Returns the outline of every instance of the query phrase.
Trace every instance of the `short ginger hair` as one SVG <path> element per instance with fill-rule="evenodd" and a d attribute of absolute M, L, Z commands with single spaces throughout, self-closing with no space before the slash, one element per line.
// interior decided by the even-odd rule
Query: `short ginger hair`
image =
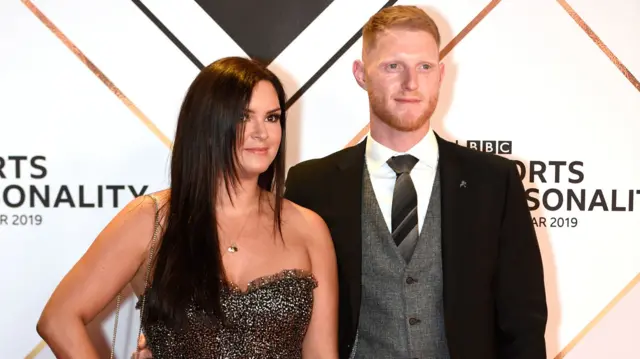
<path fill-rule="evenodd" d="M 365 52 L 370 48 L 374 47 L 377 35 L 391 29 L 395 29 L 418 30 L 425 31 L 433 36 L 438 47 L 440 47 L 441 40 L 439 30 L 434 20 L 423 10 L 416 6 L 406 5 L 398 5 L 384 8 L 372 16 L 364 26 L 362 30 L 363 44 L 363 51 Z"/>

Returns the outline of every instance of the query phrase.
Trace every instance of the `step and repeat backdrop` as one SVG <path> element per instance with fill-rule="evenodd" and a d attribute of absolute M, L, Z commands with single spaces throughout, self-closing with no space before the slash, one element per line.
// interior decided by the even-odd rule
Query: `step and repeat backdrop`
<path fill-rule="evenodd" d="M 549 358 L 640 358 L 640 275 L 640 68 L 640 2 L 625 0 L 459 0 L 389 1 L 385 0 L 157 1 L 6 0 L 0 3 L 0 241 L 0 358 L 54 358 L 35 330 L 40 313 L 56 285 L 120 208 L 136 196 L 168 187 L 169 151 L 178 112 L 185 91 L 201 67 L 221 57 L 234 55 L 260 57 L 283 79 L 288 95 L 289 128 L 287 165 L 323 156 L 358 142 L 367 134 L 368 109 L 366 93 L 357 86 L 351 74 L 351 63 L 361 55 L 360 29 L 370 16 L 386 5 L 418 4 L 430 13 L 439 25 L 443 36 L 442 58 L 447 69 L 441 99 L 432 124 L 439 134 L 453 142 L 517 161 L 543 253 L 550 314 L 547 336 Z M 134 348 L 139 323 L 130 291 L 121 308 L 116 357 L 126 359 Z M 89 326 L 96 345 L 108 357 L 114 317 L 112 304 Z"/>

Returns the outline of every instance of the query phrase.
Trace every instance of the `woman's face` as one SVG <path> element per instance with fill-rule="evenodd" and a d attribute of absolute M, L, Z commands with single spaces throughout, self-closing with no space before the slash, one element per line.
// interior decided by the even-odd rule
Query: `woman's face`
<path fill-rule="evenodd" d="M 244 117 L 244 124 L 243 143 L 238 146 L 238 154 L 239 166 L 238 171 L 241 176 L 253 177 L 265 172 L 274 160 L 276 156 L 281 142 L 282 132 L 280 121 L 282 111 L 281 110 L 276 91 L 270 82 L 266 81 L 260 81 L 255 87 L 253 91 L 250 103 Z"/>

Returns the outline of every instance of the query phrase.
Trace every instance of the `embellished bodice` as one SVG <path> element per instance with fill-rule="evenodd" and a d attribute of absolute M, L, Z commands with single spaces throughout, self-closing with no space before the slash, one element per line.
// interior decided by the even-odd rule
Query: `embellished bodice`
<path fill-rule="evenodd" d="M 231 285 L 221 294 L 221 302 L 223 313 L 228 324 L 224 325 L 207 321 L 201 312 L 191 306 L 188 315 L 189 321 L 187 330 L 176 332 L 163 324 L 143 325 L 143 330 L 154 359 L 183 358 L 196 359 L 238 359 L 269 358 L 288 359 L 300 359 L 303 340 L 311 317 L 313 300 L 313 289 L 318 285 L 312 274 L 302 270 L 292 269 L 251 280 L 246 290 L 242 290 L 236 285 Z"/>

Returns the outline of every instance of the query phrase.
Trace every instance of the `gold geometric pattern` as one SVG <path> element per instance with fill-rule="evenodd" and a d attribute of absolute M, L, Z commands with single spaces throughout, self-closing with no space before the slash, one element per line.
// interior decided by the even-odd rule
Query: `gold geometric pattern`
<path fill-rule="evenodd" d="M 556 0 L 572 18 L 594 42 L 607 56 L 613 63 L 631 83 L 640 92 L 640 81 L 638 81 L 628 69 L 613 53 L 602 41 L 584 21 L 565 0 Z"/>
<path fill-rule="evenodd" d="M 150 131 L 163 143 L 170 149 L 172 143 L 143 112 L 110 81 L 106 75 L 95 66 L 30 0 L 21 0 L 24 5 L 57 37 L 64 43 L 66 47 L 78 57 L 92 72 L 95 76 L 99 78 Z M 600 39 L 593 31 L 571 7 L 565 0 L 556 0 L 560 5 L 606 55 L 630 82 L 634 87 L 640 91 L 640 83 L 627 68 Z M 613 299 L 554 359 L 563 359 L 614 306 L 640 282 L 640 273 L 620 292 Z M 441 61 L 464 37 L 498 5 L 501 0 L 493 0 L 441 50 L 440 59 Z M 46 346 L 45 341 L 40 341 L 25 357 L 25 359 L 34 359 Z M 367 124 L 345 147 L 353 146 L 362 139 L 369 129 Z"/>
<path fill-rule="evenodd" d="M 21 0 L 26 6 L 51 32 L 63 42 L 66 46 L 72 52 L 88 67 L 90 71 L 104 83 L 110 91 L 114 93 L 137 118 L 157 137 L 168 147 L 171 148 L 171 142 L 145 114 L 126 96 L 122 92 L 114 83 L 67 38 L 33 3 L 29 0 Z"/>
<path fill-rule="evenodd" d="M 25 359 L 33 359 L 46 347 L 46 343 L 42 340 L 25 356 Z"/>
<path fill-rule="evenodd" d="M 569 15 L 604 53 L 631 83 L 640 92 L 640 83 L 620 60 L 612 52 L 586 23 L 565 0 L 556 0 Z M 604 318 L 640 281 L 640 272 L 607 304 L 607 306 L 579 332 L 577 336 L 558 353 L 554 359 L 562 359 Z"/>
<path fill-rule="evenodd" d="M 578 334 L 554 359 L 563 359 L 571 350 L 575 348 L 580 341 L 614 308 L 640 281 L 640 272 L 625 286 L 621 292 L 616 295 L 612 301 L 608 303 L 606 307 L 601 312 L 597 314 L 595 318 L 586 325 Z"/>

